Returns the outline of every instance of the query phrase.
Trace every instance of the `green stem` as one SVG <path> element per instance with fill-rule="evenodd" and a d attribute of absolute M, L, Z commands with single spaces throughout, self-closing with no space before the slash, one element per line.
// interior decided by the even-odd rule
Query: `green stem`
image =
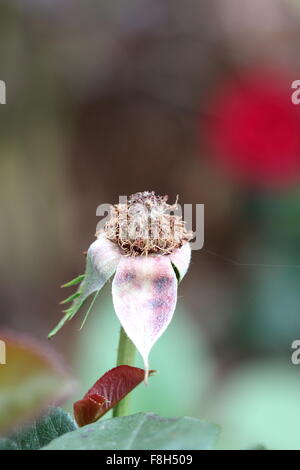
<path fill-rule="evenodd" d="M 135 362 L 136 348 L 126 334 L 123 328 L 121 326 L 120 335 L 118 349 L 117 362 L 117 366 L 126 365 L 133 366 Z M 129 394 L 115 406 L 113 410 L 113 417 L 118 417 L 127 415 L 129 411 L 130 394 Z"/>

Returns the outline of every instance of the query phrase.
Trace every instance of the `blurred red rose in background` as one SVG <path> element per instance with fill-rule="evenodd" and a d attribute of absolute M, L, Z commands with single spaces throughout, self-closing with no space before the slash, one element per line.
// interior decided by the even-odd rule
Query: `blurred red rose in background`
<path fill-rule="evenodd" d="M 290 184 L 300 179 L 300 106 L 294 105 L 291 101 L 291 83 L 294 78 L 290 80 L 287 76 L 265 70 L 243 72 L 238 78 L 229 80 L 214 92 L 214 97 L 210 101 L 208 107 L 209 121 L 205 128 L 207 132 L 207 142 L 218 163 L 224 167 L 226 171 L 243 182 L 256 186 L 272 186 L 276 187 Z"/>

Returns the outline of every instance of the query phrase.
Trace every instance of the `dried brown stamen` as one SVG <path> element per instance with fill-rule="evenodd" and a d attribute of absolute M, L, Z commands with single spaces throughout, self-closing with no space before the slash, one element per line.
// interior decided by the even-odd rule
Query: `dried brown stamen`
<path fill-rule="evenodd" d="M 154 192 L 139 192 L 129 197 L 128 202 L 117 204 L 113 206 L 110 219 L 104 227 L 104 231 L 107 238 L 118 245 L 123 250 L 125 255 L 132 256 L 155 254 L 165 255 L 172 253 L 175 249 L 179 248 L 186 242 L 192 239 L 193 233 L 186 229 L 185 223 L 182 219 L 177 202 L 173 205 L 167 204 L 168 196 L 156 196 Z"/>

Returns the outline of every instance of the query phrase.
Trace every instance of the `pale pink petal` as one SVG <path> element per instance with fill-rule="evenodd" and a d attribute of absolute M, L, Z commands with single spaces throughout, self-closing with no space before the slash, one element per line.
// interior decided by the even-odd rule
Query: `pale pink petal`
<path fill-rule="evenodd" d="M 148 357 L 151 348 L 166 329 L 172 318 L 175 309 L 177 297 L 177 281 L 175 273 L 168 256 L 150 256 L 146 257 L 123 257 L 119 263 L 112 287 L 113 301 L 116 313 L 123 328 L 142 356 L 145 364 L 145 369 L 149 370 Z"/>
<path fill-rule="evenodd" d="M 121 255 L 118 246 L 106 238 L 104 234 L 101 234 L 96 241 L 91 244 L 87 253 L 87 260 L 85 278 L 80 287 L 81 293 L 86 297 L 92 293 L 102 288 L 103 286 L 116 270 L 118 264 L 121 258 Z"/>
<path fill-rule="evenodd" d="M 190 263 L 191 255 L 191 250 L 190 245 L 189 243 L 185 243 L 182 247 L 174 251 L 169 257 L 170 260 L 178 272 L 179 276 L 179 281 L 181 281 L 185 275 L 188 269 Z"/>

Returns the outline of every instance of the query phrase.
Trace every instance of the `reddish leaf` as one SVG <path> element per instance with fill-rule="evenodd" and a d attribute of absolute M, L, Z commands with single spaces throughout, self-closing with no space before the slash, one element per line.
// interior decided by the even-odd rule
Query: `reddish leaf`
<path fill-rule="evenodd" d="M 79 427 L 92 423 L 96 421 L 111 409 L 129 393 L 140 383 L 144 380 L 145 372 L 143 369 L 138 368 L 125 365 L 121 365 L 112 369 L 103 375 L 85 395 L 82 400 L 80 400 L 74 403 L 74 416 Z M 156 371 L 152 370 L 148 372 L 151 374 Z"/>
<path fill-rule="evenodd" d="M 80 427 L 85 425 L 96 421 L 100 418 L 103 413 L 104 408 L 104 404 L 107 403 L 106 399 L 99 395 L 91 395 L 93 396 L 77 401 L 74 405 L 74 415 L 77 423 Z"/>

